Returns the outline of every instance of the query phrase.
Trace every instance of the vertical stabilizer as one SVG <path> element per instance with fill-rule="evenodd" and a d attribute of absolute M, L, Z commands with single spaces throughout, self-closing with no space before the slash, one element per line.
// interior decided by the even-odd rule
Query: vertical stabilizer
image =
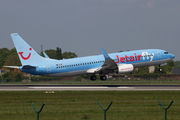
<path fill-rule="evenodd" d="M 18 34 L 19 33 L 12 33 L 11 36 L 17 51 L 17 53 L 21 62 L 22 66 L 27 65 L 35 65 L 41 63 L 46 59 L 42 57 L 34 50 L 34 49 L 21 38 Z"/>

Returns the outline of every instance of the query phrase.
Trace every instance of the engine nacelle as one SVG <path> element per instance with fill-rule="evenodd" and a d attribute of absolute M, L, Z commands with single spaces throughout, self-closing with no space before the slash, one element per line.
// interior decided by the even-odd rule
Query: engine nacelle
<path fill-rule="evenodd" d="M 118 65 L 118 73 L 121 74 L 133 72 L 134 68 L 135 67 L 131 64 L 122 64 Z"/>

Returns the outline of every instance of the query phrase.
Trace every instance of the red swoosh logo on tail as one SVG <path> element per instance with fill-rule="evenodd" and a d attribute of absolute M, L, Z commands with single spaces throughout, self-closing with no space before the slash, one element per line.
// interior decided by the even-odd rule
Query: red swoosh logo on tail
<path fill-rule="evenodd" d="M 19 53 L 22 58 L 22 59 L 27 60 L 30 58 L 31 54 L 30 52 L 28 56 L 29 57 L 25 57 L 21 54 L 23 54 L 23 52 L 19 52 Z"/>
<path fill-rule="evenodd" d="M 29 54 L 27 57 L 24 57 L 22 54 L 24 53 L 22 52 L 17 53 L 21 55 L 20 56 L 23 58 L 21 59 L 28 60 L 30 58 L 31 54 L 30 52 Z M 29 48 L 29 49 L 31 52 L 32 48 Z"/>

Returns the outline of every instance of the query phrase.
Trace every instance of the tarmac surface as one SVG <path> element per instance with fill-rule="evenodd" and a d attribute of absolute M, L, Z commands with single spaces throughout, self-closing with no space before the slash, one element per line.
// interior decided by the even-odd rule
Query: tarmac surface
<path fill-rule="evenodd" d="M 0 85 L 0 91 L 147 91 L 164 90 L 172 90 L 170 91 L 180 90 L 180 85 L 7 85 L 3 84 L 5 85 Z"/>

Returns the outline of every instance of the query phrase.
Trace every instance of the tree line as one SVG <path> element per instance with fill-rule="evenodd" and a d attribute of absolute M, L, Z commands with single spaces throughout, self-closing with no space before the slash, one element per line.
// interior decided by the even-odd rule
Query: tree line
<path fill-rule="evenodd" d="M 55 59 L 59 60 L 63 59 L 76 58 L 77 56 L 75 53 L 71 52 L 67 52 L 67 51 L 62 53 L 62 52 L 61 48 L 57 47 L 56 50 L 51 49 L 49 50 L 45 50 L 45 52 L 51 59 Z M 41 51 L 41 56 L 45 57 L 44 56 L 43 53 Z"/>

